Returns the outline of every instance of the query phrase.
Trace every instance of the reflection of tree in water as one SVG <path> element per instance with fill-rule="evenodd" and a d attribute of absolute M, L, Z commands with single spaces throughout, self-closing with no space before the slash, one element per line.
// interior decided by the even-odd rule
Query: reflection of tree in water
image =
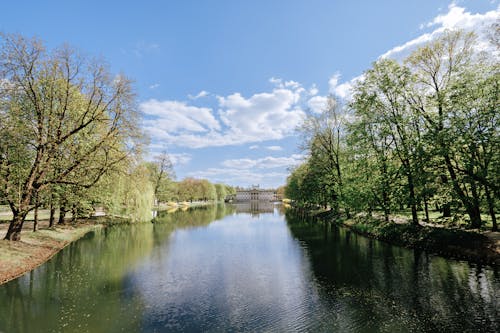
<path fill-rule="evenodd" d="M 190 208 L 185 211 L 181 210 L 176 210 L 172 212 L 163 211 L 158 213 L 158 215 L 152 222 L 156 224 L 167 224 L 174 228 L 187 228 L 192 227 L 205 226 L 216 220 L 222 219 L 224 216 L 235 213 L 235 209 L 232 205 L 218 204 L 208 205 Z"/>
<path fill-rule="evenodd" d="M 144 223 L 112 226 L 89 234 L 79 241 L 69 245 L 51 260 L 30 273 L 0 287 L 0 332 L 49 332 L 53 331 L 104 332 L 120 331 L 123 327 L 130 332 L 140 331 L 141 319 L 140 314 L 145 311 L 139 297 L 135 297 L 130 273 L 158 246 L 165 243 L 175 229 L 203 226 L 234 212 L 234 207 L 222 205 L 211 205 L 168 214 L 161 214 L 153 223 Z"/>
<path fill-rule="evenodd" d="M 497 268 L 483 267 L 429 255 L 419 250 L 410 250 L 393 246 L 357 235 L 344 228 L 339 228 L 328 223 L 296 217 L 291 211 L 286 214 L 289 228 L 293 237 L 305 244 L 314 274 L 321 285 L 320 292 L 330 295 L 323 297 L 332 309 L 341 309 L 343 318 L 350 317 L 353 322 L 365 321 L 367 326 L 379 331 L 395 330 L 399 328 L 409 330 L 466 332 L 471 331 L 499 331 L 498 317 L 500 281 Z M 331 292 L 335 293 L 335 297 L 331 297 Z"/>

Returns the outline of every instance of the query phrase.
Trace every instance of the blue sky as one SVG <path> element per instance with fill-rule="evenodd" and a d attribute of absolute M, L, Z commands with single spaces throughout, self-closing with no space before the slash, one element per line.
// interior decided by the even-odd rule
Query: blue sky
<path fill-rule="evenodd" d="M 277 0 L 229 1 L 216 0 L 210 1 L 17 1 L 3 2 L 0 14 L 0 31 L 40 37 L 51 48 L 66 42 L 82 50 L 88 55 L 101 57 L 107 61 L 114 72 L 123 72 L 135 81 L 139 108 L 144 114 L 143 128 L 151 136 L 150 157 L 166 149 L 172 155 L 178 179 L 190 176 L 244 186 L 259 184 L 263 187 L 274 187 L 285 183 L 288 168 L 300 162 L 304 154 L 298 147 L 299 139 L 294 130 L 306 113 L 320 110 L 328 93 L 348 98 L 348 87 L 380 56 L 400 58 L 413 48 L 433 38 L 446 28 L 466 28 L 484 36 L 488 24 L 500 19 L 499 3 L 494 0 L 449 1 L 433 0 L 391 1 Z"/>

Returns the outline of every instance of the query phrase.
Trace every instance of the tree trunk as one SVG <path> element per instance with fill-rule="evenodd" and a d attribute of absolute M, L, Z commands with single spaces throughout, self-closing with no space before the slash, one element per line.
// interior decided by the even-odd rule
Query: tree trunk
<path fill-rule="evenodd" d="M 71 210 L 72 214 L 71 223 L 75 224 L 78 216 L 76 203 L 75 205 L 73 205 Z"/>
<path fill-rule="evenodd" d="M 64 222 L 65 216 L 68 210 L 63 206 L 61 206 L 59 210 L 59 216 L 58 225 L 60 225 L 64 224 Z"/>
<path fill-rule="evenodd" d="M 408 172 L 407 175 L 408 184 L 409 188 L 409 195 L 410 203 L 412 214 L 412 224 L 417 226 L 419 225 L 417 211 L 416 204 L 415 191 L 414 186 L 413 177 L 411 172 Z"/>
<path fill-rule="evenodd" d="M 475 182 L 473 180 L 471 183 L 471 188 L 473 196 L 472 200 L 464 192 L 460 186 L 454 169 L 450 158 L 448 154 L 444 155 L 447 168 L 452 182 L 453 188 L 458 196 L 461 202 L 465 207 L 470 219 L 470 228 L 480 228 L 482 223 L 481 222 L 480 210 L 478 196 Z"/>
<path fill-rule="evenodd" d="M 35 200 L 34 215 L 34 219 L 33 232 L 35 232 L 37 231 L 38 219 L 38 211 L 39 205 L 38 194 L 35 194 Z"/>
<path fill-rule="evenodd" d="M 383 200 L 383 204 L 384 216 L 385 222 L 389 222 L 390 209 L 389 208 L 389 202 L 388 195 L 385 189 L 384 189 L 382 193 Z"/>
<path fill-rule="evenodd" d="M 492 197 L 491 196 L 488 186 L 484 186 L 485 190 L 486 197 L 488 206 L 489 213 L 492 219 L 492 231 L 498 231 L 497 220 L 496 221 L 495 208 L 494 201 Z"/>
<path fill-rule="evenodd" d="M 474 229 L 478 229 L 481 227 L 482 223 L 480 214 L 480 210 L 478 206 L 471 203 L 467 203 L 469 204 L 466 204 L 466 210 L 470 218 L 470 227 Z"/>
<path fill-rule="evenodd" d="M 447 202 L 441 208 L 442 212 L 442 216 L 445 217 L 451 217 L 451 203 Z"/>
<path fill-rule="evenodd" d="M 425 196 L 424 199 L 425 218 L 426 223 L 429 223 L 430 221 L 429 217 L 428 200 L 427 196 Z"/>
<path fill-rule="evenodd" d="M 442 217 L 451 217 L 451 202 L 448 202 L 442 205 L 440 210 L 442 213 Z M 446 185 L 448 182 L 448 178 L 445 174 L 441 174 L 440 177 L 443 184 Z"/>
<path fill-rule="evenodd" d="M 56 211 L 55 205 L 54 207 L 52 200 L 50 204 L 50 209 L 49 224 L 49 228 L 52 227 L 53 227 L 55 219 L 55 209 Z"/>
<path fill-rule="evenodd" d="M 35 207 L 34 212 L 34 217 L 33 232 L 36 232 L 37 231 L 38 219 L 38 207 Z"/>
<path fill-rule="evenodd" d="M 14 215 L 12 220 L 10 224 L 6 235 L 4 239 L 7 240 L 15 241 L 19 241 L 21 238 L 21 233 L 25 218 L 28 212 L 28 210 L 20 212 L 14 212 Z"/>

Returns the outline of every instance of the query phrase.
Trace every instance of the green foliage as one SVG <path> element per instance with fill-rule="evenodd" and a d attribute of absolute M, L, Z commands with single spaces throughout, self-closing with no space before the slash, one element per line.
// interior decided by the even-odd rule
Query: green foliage
<path fill-rule="evenodd" d="M 16 35 L 0 35 L 0 194 L 11 208 L 13 216 L 6 238 L 12 240 L 19 239 L 26 214 L 44 200 L 53 203 L 53 198 L 57 196 L 62 206 L 64 200 L 70 203 L 75 211 L 84 209 L 84 204 L 77 199 L 84 196 L 87 190 L 96 185 L 105 174 L 112 173 L 119 164 L 129 162 L 138 154 L 142 145 L 142 133 L 138 127 L 136 107 L 130 81 L 122 75 L 112 75 L 104 64 L 81 56 L 75 49 L 65 46 L 49 52 L 40 41 Z"/>
<path fill-rule="evenodd" d="M 302 147 L 310 154 L 307 161 L 292 171 L 287 181 L 286 196 L 303 206 L 314 205 L 329 205 L 335 212 L 366 211 L 382 210 L 387 223 L 391 212 L 410 208 L 413 224 L 419 225 L 418 209 L 429 212 L 429 206 L 437 206 L 446 218 L 465 210 L 470 228 L 482 227 L 481 212 L 489 212 L 493 230 L 497 230 L 496 213 L 499 206 L 500 188 L 499 164 L 500 160 L 500 115 L 498 111 L 500 67 L 495 56 L 474 52 L 477 41 L 473 34 L 460 31 L 447 31 L 431 42 L 416 50 L 402 63 L 387 59 L 377 60 L 352 89 L 353 97 L 348 108 L 340 108 L 331 96 L 327 108 L 320 114 L 309 114 L 301 128 L 304 139 Z"/>

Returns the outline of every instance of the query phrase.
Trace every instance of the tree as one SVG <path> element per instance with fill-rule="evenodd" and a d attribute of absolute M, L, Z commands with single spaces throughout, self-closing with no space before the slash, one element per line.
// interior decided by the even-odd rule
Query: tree
<path fill-rule="evenodd" d="M 453 155 L 454 167 L 464 183 L 469 184 L 471 192 L 479 193 L 478 185 L 484 189 L 488 210 L 491 217 L 494 231 L 498 230 L 496 218 L 496 201 L 500 196 L 500 173 L 498 169 L 499 162 L 500 142 L 498 131 L 500 127 L 500 116 L 498 112 L 499 98 L 500 66 L 489 58 L 477 60 L 470 68 L 464 69 L 450 88 L 450 102 L 453 106 L 449 117 L 450 121 L 449 134 L 453 139 L 454 145 Z M 479 206 L 479 196 L 476 197 L 475 205 Z"/>
<path fill-rule="evenodd" d="M 40 41 L 15 35 L 2 35 L 0 49 L 0 112 L 1 116 L 0 147 L 0 188 L 14 215 L 5 238 L 11 240 L 19 240 L 25 217 L 34 206 L 33 201 L 38 193 L 54 185 L 66 185 L 89 188 L 95 185 L 103 175 L 136 152 L 141 134 L 137 127 L 135 101 L 130 81 L 122 75 L 112 76 L 104 65 L 81 56 L 72 48 L 64 46 L 51 52 L 47 51 Z"/>
<path fill-rule="evenodd" d="M 341 202 L 344 200 L 343 193 L 343 185 L 341 159 L 343 153 L 341 144 L 342 140 L 341 136 L 343 126 L 340 106 L 338 102 L 333 96 L 329 96 L 327 102 L 327 106 L 320 114 L 309 114 L 300 129 L 304 138 L 304 148 L 308 151 L 310 156 L 309 162 L 311 169 L 319 171 L 322 176 L 320 186 L 314 190 L 319 191 L 328 196 L 325 200 L 332 205 L 333 209 L 338 213 Z M 344 205 L 347 215 L 349 215 L 348 207 Z"/>
<path fill-rule="evenodd" d="M 476 228 L 481 227 L 480 202 L 477 181 L 471 178 L 465 179 L 461 177 L 457 169 L 457 163 L 460 163 L 460 158 L 456 154 L 456 142 L 450 130 L 450 126 L 454 105 L 450 99 L 451 88 L 465 68 L 470 66 L 473 58 L 476 39 L 474 34 L 461 31 L 448 31 L 434 41 L 418 49 L 410 55 L 407 61 L 416 78 L 412 94 L 408 100 L 414 110 L 423 119 L 427 134 L 434 147 L 434 152 L 440 156 L 447 174 L 442 174 L 443 183 L 450 182 L 454 193 L 463 205 L 469 215 L 471 227 Z"/>
<path fill-rule="evenodd" d="M 226 188 L 227 188 L 225 184 L 218 183 L 213 186 L 215 186 L 216 194 L 216 200 L 219 201 L 224 201 L 225 199 L 228 194 Z"/>
<path fill-rule="evenodd" d="M 155 201 L 168 201 L 170 194 L 170 184 L 175 177 L 172 163 L 168 154 L 164 150 L 160 155 L 156 156 L 154 162 L 149 163 L 148 166 L 149 171 L 154 188 Z"/>
<path fill-rule="evenodd" d="M 357 93 L 352 104 L 365 127 L 365 132 L 370 134 L 371 146 L 375 151 L 380 163 L 383 185 L 383 205 L 385 210 L 385 217 L 388 221 L 386 190 L 387 186 L 387 150 L 390 149 L 401 165 L 403 173 L 406 178 L 409 204 L 411 208 L 413 225 L 418 225 L 417 206 L 417 190 L 418 182 L 417 171 L 422 165 L 421 161 L 425 160 L 421 147 L 418 118 L 414 117 L 407 101 L 408 87 L 412 79 L 410 71 L 393 60 L 380 60 L 374 64 L 373 68 L 365 72 L 365 79 L 356 87 Z"/>

